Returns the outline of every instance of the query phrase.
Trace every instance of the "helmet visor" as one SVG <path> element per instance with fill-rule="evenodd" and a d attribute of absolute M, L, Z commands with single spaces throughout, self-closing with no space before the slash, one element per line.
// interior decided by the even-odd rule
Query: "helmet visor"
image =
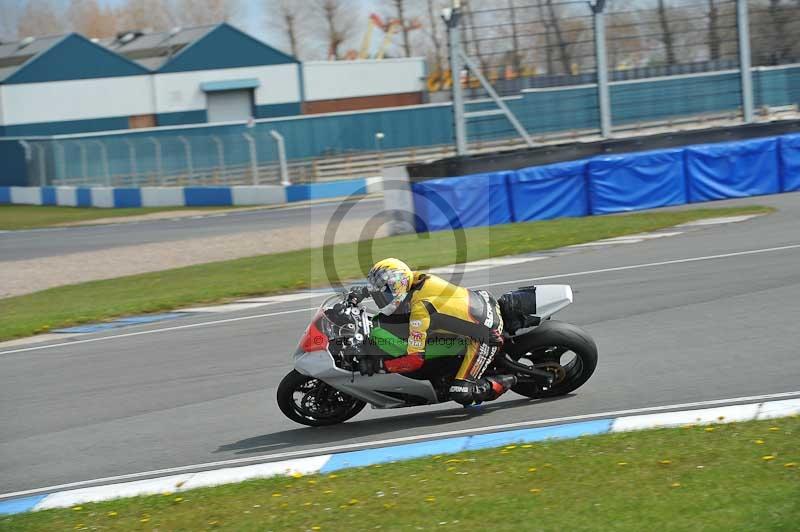
<path fill-rule="evenodd" d="M 382 289 L 376 289 L 370 291 L 371 296 L 377 307 L 382 310 L 392 303 L 394 299 L 394 296 L 391 291 L 388 285 L 384 285 Z"/>

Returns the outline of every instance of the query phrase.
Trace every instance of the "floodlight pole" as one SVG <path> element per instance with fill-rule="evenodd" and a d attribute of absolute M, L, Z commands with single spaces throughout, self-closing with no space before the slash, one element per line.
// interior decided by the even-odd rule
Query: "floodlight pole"
<path fill-rule="evenodd" d="M 737 0 L 737 28 L 739 43 L 739 55 L 742 99 L 743 119 L 745 123 L 749 123 L 753 122 L 753 115 L 754 105 L 752 81 L 751 60 L 751 51 L 749 29 L 749 21 L 747 0 Z"/>
<path fill-rule="evenodd" d="M 463 89 L 461 85 L 461 34 L 459 26 L 461 15 L 460 0 L 453 0 L 452 6 L 444 10 L 442 16 L 447 28 L 449 40 L 449 57 L 452 85 L 452 97 L 456 150 L 457 155 L 462 156 L 468 154 L 467 144 L 466 119 L 465 115 Z"/>
<path fill-rule="evenodd" d="M 600 121 L 601 137 L 608 138 L 611 136 L 612 126 L 609 84 L 608 73 L 606 33 L 604 11 L 606 0 L 596 0 L 594 4 L 589 3 L 593 13 L 595 42 L 596 64 L 596 72 L 598 92 L 598 98 L 600 114 Z"/>

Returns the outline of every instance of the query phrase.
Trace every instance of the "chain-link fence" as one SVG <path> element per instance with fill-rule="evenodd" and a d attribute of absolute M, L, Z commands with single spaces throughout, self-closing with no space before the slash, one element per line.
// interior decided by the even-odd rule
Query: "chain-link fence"
<path fill-rule="evenodd" d="M 731 123 L 752 120 L 752 110 L 768 113 L 772 109 L 791 111 L 800 101 L 800 4 L 794 0 L 591 0 L 457 0 L 447 18 L 451 36 L 451 60 L 457 69 L 450 77 L 462 81 L 453 88 L 463 93 L 464 107 L 456 110 L 456 122 L 464 120 L 463 131 L 469 142 L 523 137 L 530 143 L 545 133 L 558 130 L 607 136 L 624 130 L 714 120 Z"/>

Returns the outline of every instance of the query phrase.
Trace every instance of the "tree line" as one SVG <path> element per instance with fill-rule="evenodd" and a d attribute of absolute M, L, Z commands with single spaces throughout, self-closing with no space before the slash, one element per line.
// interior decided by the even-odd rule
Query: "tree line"
<path fill-rule="evenodd" d="M 260 27 L 270 43 L 303 60 L 342 59 L 369 56 L 381 45 L 385 31 L 391 28 L 392 36 L 385 53 L 387 57 L 426 56 L 431 72 L 447 68 L 447 37 L 440 13 L 452 0 L 209 0 L 122 0 L 110 4 L 95 0 L 1 0 L 0 5 L 0 40 L 75 32 L 94 38 L 107 38 L 132 30 L 162 31 L 175 27 L 189 27 L 226 21 L 250 29 Z M 562 0 L 462 0 L 464 15 L 462 26 L 463 45 L 486 72 L 510 71 L 515 75 L 546 73 L 557 74 L 582 72 L 594 69 L 593 25 L 588 3 Z M 609 66 L 615 69 L 729 59 L 735 60 L 738 49 L 734 0 L 608 0 L 607 22 Z M 749 0 L 751 41 L 754 65 L 780 64 L 800 59 L 800 0 Z M 383 27 L 369 21 L 370 12 L 375 12 Z M 264 14 L 261 21 L 247 20 L 255 13 Z M 364 38 L 372 24 L 373 42 Z"/>

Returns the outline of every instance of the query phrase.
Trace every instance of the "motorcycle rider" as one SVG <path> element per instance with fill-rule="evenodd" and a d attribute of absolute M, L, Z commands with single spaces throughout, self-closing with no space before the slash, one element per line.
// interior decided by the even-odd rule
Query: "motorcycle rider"
<path fill-rule="evenodd" d="M 517 383 L 514 375 L 493 376 L 484 378 L 483 374 L 492 361 L 502 343 L 503 320 L 496 300 L 485 291 L 473 291 L 450 283 L 434 275 L 413 271 L 402 260 L 387 258 L 376 263 L 369 272 L 367 278 L 367 289 L 382 314 L 391 315 L 401 308 L 406 312 L 410 312 L 407 354 L 393 359 L 370 357 L 373 370 L 384 370 L 390 373 L 412 373 L 423 367 L 428 333 L 434 331 L 454 334 L 470 340 L 462 363 L 449 389 L 450 398 L 465 406 L 496 399 Z"/>

